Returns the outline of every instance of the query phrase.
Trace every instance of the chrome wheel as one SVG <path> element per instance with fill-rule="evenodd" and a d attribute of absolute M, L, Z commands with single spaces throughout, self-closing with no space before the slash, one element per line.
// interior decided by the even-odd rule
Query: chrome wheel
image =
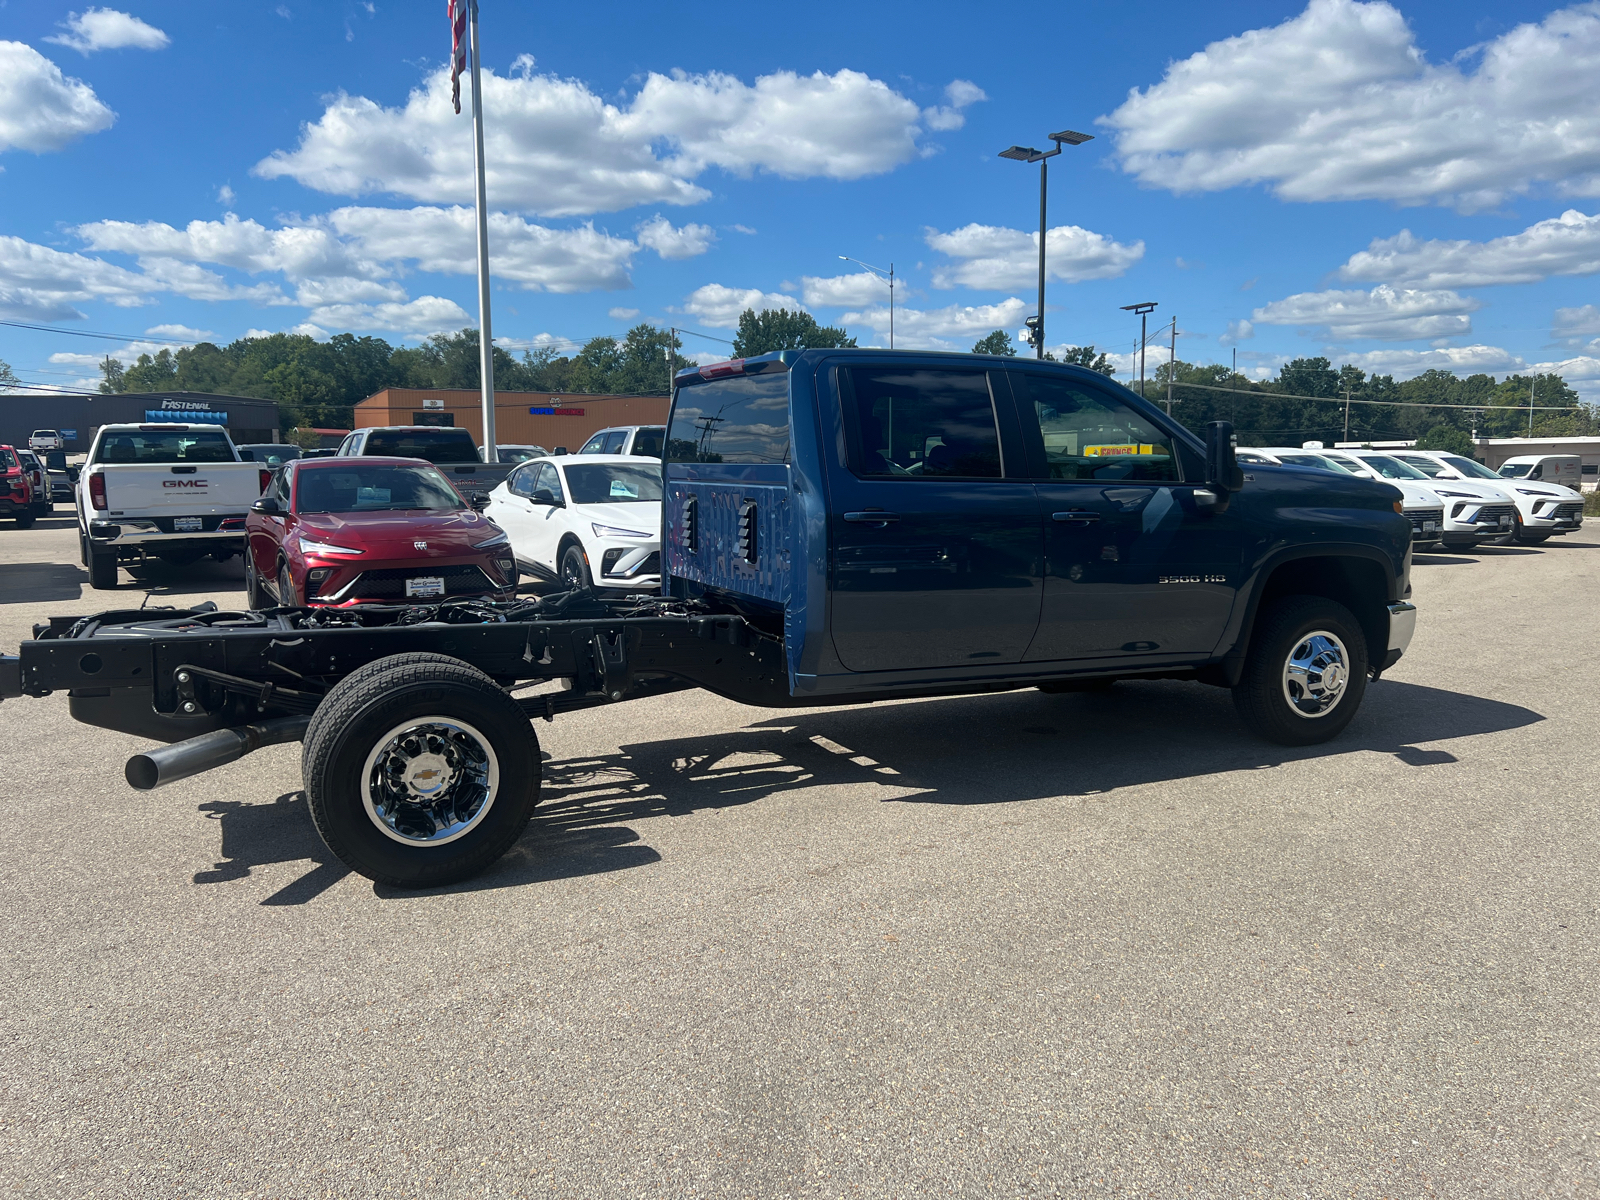
<path fill-rule="evenodd" d="M 1339 637 L 1329 632 L 1319 630 L 1307 634 L 1296 642 L 1285 663 L 1282 680 L 1282 692 L 1291 710 L 1299 716 L 1306 718 L 1322 717 L 1333 710 L 1343 697 L 1349 678 L 1349 657 L 1346 647 Z"/>
<path fill-rule="evenodd" d="M 368 756 L 361 775 L 364 807 L 371 821 L 389 838 L 410 846 L 437 846 L 456 840 L 480 824 L 492 808 L 499 786 L 499 763 L 488 739 L 470 724 L 440 716 L 411 719 L 389 731 Z"/>

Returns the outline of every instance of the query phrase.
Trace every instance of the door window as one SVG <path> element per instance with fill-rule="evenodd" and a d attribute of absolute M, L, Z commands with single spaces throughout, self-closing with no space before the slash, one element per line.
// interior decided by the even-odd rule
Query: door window
<path fill-rule="evenodd" d="M 511 494 L 525 498 L 531 497 L 534 487 L 534 480 L 541 464 L 535 464 L 531 466 L 524 466 L 519 468 L 511 474 L 508 480 L 508 490 Z"/>
<path fill-rule="evenodd" d="M 859 477 L 903 479 L 1000 478 L 1003 474 L 999 435 L 987 372 L 920 367 L 857 367 L 839 369 L 839 381 L 846 419 L 852 471 Z"/>
<path fill-rule="evenodd" d="M 556 502 L 564 502 L 564 490 L 562 485 L 560 472 L 557 467 L 549 463 L 543 463 L 540 468 L 540 472 L 534 486 L 536 490 L 548 490 Z"/>
<path fill-rule="evenodd" d="M 1058 480 L 1122 480 L 1168 482 L 1181 479 L 1170 436 L 1116 397 L 1067 378 L 1019 372 L 1011 376 L 1026 421 L 1031 413 L 1043 438 L 1047 478 Z"/>
<path fill-rule="evenodd" d="M 599 434 L 589 440 L 577 453 L 584 454 L 601 453 L 604 442 L 604 434 Z"/>
<path fill-rule="evenodd" d="M 636 456 L 660 457 L 662 453 L 662 446 L 665 430 L 659 427 L 654 428 L 640 428 L 635 433 L 631 453 Z"/>
<path fill-rule="evenodd" d="M 606 435 L 602 453 L 609 454 L 620 454 L 627 437 L 627 431 L 619 430 Z"/>

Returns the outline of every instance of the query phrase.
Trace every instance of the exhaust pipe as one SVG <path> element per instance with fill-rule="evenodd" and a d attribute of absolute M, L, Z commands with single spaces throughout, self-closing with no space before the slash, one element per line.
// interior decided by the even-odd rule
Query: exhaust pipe
<path fill-rule="evenodd" d="M 234 761 L 265 746 L 303 740 L 310 721 L 309 715 L 266 719 L 256 723 L 214 731 L 133 756 L 125 764 L 125 778 L 137 790 L 148 791 Z"/>

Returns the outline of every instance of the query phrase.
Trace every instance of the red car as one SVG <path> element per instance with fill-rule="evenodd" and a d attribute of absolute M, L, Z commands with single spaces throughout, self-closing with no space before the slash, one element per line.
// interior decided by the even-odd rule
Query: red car
<path fill-rule="evenodd" d="M 507 535 L 470 505 L 437 467 L 421 459 L 371 457 L 296 460 L 281 467 L 247 516 L 246 585 L 250 607 L 379 603 L 402 604 L 470 596 L 511 599 L 519 579 Z"/>
<path fill-rule="evenodd" d="M 32 525 L 37 514 L 38 501 L 30 475 L 15 449 L 8 445 L 0 445 L 0 515 L 14 517 L 18 528 L 26 528 Z"/>

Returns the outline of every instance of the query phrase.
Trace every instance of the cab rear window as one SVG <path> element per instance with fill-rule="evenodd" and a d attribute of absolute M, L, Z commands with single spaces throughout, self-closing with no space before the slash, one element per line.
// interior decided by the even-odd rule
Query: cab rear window
<path fill-rule="evenodd" d="M 785 464 L 789 461 L 790 435 L 788 420 L 788 376 L 786 372 L 730 377 L 679 389 L 668 432 L 667 459 L 672 462 L 750 464 Z"/>
<path fill-rule="evenodd" d="M 477 462 L 481 460 L 471 435 L 467 430 L 434 432 L 419 430 L 408 430 L 401 432 L 382 432 L 369 435 L 364 450 L 366 456 L 419 458 L 430 462 L 447 464 Z"/>
<path fill-rule="evenodd" d="M 145 464 L 224 463 L 236 461 L 231 444 L 224 434 L 216 432 L 137 431 L 108 433 L 100 446 L 96 461 L 105 464 L 134 463 Z"/>

